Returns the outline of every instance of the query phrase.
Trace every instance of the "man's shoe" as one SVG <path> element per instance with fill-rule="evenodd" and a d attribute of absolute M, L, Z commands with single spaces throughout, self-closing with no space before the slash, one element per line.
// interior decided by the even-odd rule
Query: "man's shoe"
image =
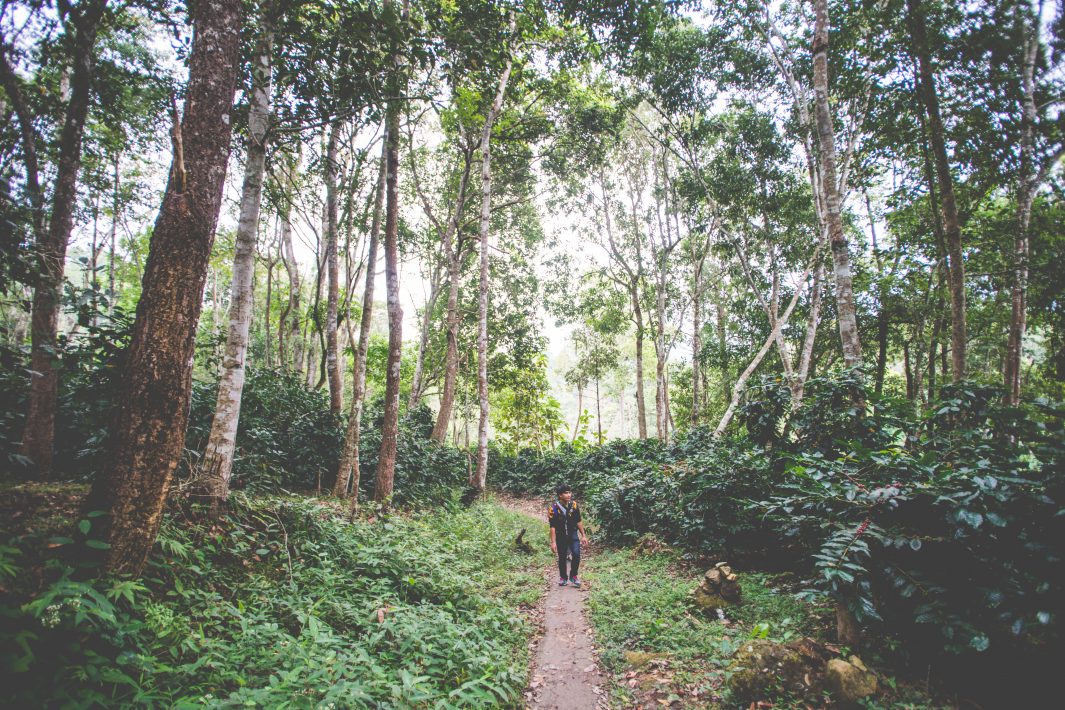
<path fill-rule="evenodd" d="M 570 580 L 571 585 L 575 587 L 579 588 L 583 585 L 579 577 L 575 577 Z"/>
<path fill-rule="evenodd" d="M 568 581 L 564 578 L 560 578 L 558 584 L 558 585 L 563 587 L 568 585 Z"/>

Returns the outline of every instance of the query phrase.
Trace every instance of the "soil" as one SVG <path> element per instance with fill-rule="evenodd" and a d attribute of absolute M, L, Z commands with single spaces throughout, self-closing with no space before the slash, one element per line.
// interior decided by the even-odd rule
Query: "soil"
<path fill-rule="evenodd" d="M 525 695 L 529 708 L 536 710 L 591 710 L 605 706 L 605 694 L 606 677 L 599 669 L 597 656 L 592 639 L 592 630 L 585 616 L 586 588 L 560 587 L 555 578 L 556 571 L 553 566 L 545 572 L 544 580 L 547 590 L 543 603 L 542 634 L 535 645 L 529 687 Z M 505 506 L 529 516 L 539 518 L 546 513 L 546 506 L 532 501 L 497 496 L 496 500 Z"/>

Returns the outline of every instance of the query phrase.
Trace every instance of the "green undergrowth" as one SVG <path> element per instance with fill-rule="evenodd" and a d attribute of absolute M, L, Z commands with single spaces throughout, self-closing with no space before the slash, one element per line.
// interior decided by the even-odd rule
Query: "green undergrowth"
<path fill-rule="evenodd" d="M 0 644 L 6 681 L 0 699 L 9 707 L 203 707 L 340 708 L 363 707 L 517 707 L 526 682 L 529 636 L 534 629 L 521 612 L 540 597 L 546 554 L 524 555 L 512 544 L 519 530 L 534 523 L 489 501 L 464 509 L 347 523 L 336 508 L 308 498 L 238 499 L 232 514 L 215 526 L 168 518 L 142 581 L 79 582 L 75 562 L 31 562 L 42 547 L 74 549 L 93 541 L 20 535 L 0 549 Z"/>
<path fill-rule="evenodd" d="M 692 566 L 675 552 L 638 553 L 626 548 L 600 551 L 588 564 L 585 576 L 589 582 L 588 612 L 604 667 L 612 674 L 611 705 L 618 707 L 669 705 L 676 707 L 732 708 L 726 683 L 734 654 L 754 638 L 785 643 L 807 637 L 822 641 L 832 636 L 832 609 L 826 605 L 813 605 L 795 596 L 795 581 L 791 575 L 740 572 L 743 602 L 727 611 L 724 622 L 693 607 L 688 596 L 699 583 L 704 569 Z M 926 695 L 898 684 L 893 678 L 881 676 L 885 688 L 881 698 L 867 702 L 870 708 L 930 708 Z M 784 694 L 769 698 L 777 708 L 808 707 L 803 703 Z"/>
<path fill-rule="evenodd" d="M 756 573 L 742 574 L 744 604 L 728 612 L 726 625 L 716 617 L 707 617 L 689 604 L 689 594 L 698 584 L 702 571 L 681 563 L 673 553 L 635 554 L 628 550 L 610 550 L 598 554 L 586 573 L 591 583 L 589 611 L 601 649 L 601 658 L 611 671 L 624 670 L 626 651 L 667 654 L 677 660 L 702 660 L 718 665 L 726 663 L 739 643 L 752 637 L 770 638 L 784 641 L 816 632 L 824 610 L 807 604 L 776 588 L 772 576 Z"/>

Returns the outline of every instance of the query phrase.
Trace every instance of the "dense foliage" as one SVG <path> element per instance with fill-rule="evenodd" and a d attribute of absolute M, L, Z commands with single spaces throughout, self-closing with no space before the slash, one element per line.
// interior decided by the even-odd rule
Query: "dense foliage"
<path fill-rule="evenodd" d="M 13 539 L 0 549 L 2 667 L 6 678 L 0 697 L 6 706 L 203 707 L 377 707 L 395 705 L 484 707 L 515 704 L 525 684 L 528 626 L 516 612 L 520 604 L 532 605 L 542 592 L 539 569 L 546 559 L 523 557 L 508 543 L 530 521 L 491 504 L 411 518 L 396 517 L 384 522 L 345 522 L 334 508 L 310 500 L 237 498 L 233 514 L 213 526 L 172 518 L 166 522 L 143 580 L 85 582 L 77 564 L 37 557 L 42 546 L 72 551 L 67 559 L 79 559 L 92 540 L 50 537 L 46 531 L 64 521 L 39 521 L 37 532 Z"/>
<path fill-rule="evenodd" d="M 585 453 L 564 447 L 549 456 L 519 455 L 503 463 L 504 485 L 513 490 L 543 492 L 558 481 L 567 480 L 585 496 L 607 538 L 624 543 L 649 532 L 703 555 L 724 557 L 736 563 L 796 567 L 808 577 L 808 593 L 845 601 L 866 625 L 921 642 L 912 648 L 939 648 L 955 653 L 1060 644 L 1064 592 L 1059 572 L 1065 552 L 1064 410 L 1040 403 L 1027 410 L 1003 407 L 999 390 L 965 385 L 944 390 L 945 398 L 926 415 L 916 414 L 910 402 L 866 393 L 857 377 L 845 376 L 811 381 L 806 403 L 789 418 L 786 414 L 787 390 L 775 379 L 751 391 L 743 414 L 748 436 L 716 441 L 697 430 L 667 446 L 622 440 Z"/>

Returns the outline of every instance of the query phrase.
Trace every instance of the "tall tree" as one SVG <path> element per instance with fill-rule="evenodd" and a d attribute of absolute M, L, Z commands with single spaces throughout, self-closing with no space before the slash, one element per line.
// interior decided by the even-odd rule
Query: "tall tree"
<path fill-rule="evenodd" d="M 387 307 L 389 331 L 389 346 L 386 367 L 386 383 L 382 429 L 374 496 L 376 501 L 386 504 L 390 501 L 393 493 L 395 464 L 398 437 L 400 384 L 402 349 L 402 309 L 399 296 L 398 249 L 399 203 L 398 183 L 401 98 L 404 91 L 404 67 L 399 52 L 399 42 L 394 38 L 392 50 L 393 65 L 389 80 L 388 104 L 386 110 L 386 197 L 384 245 Z M 402 16 L 406 21 L 409 8 L 405 0 Z M 393 1 L 386 0 L 385 9 L 393 9 Z"/>
<path fill-rule="evenodd" d="M 18 78 L 9 60 L 6 38 L 0 37 L 0 79 L 14 105 L 20 123 L 29 192 L 34 212 L 36 248 L 42 266 L 33 293 L 31 324 L 31 380 L 21 453 L 32 461 L 39 477 L 48 477 L 52 472 L 58 378 L 56 351 L 60 301 L 67 248 L 74 225 L 78 177 L 81 166 L 83 138 L 91 97 L 98 34 L 107 8 L 107 0 L 85 0 L 75 5 L 60 5 L 58 14 L 64 26 L 63 37 L 72 60 L 69 89 L 59 141 L 50 214 L 45 218 L 37 159 L 36 134 Z"/>
<path fill-rule="evenodd" d="M 502 109 L 503 102 L 513 65 L 513 58 L 508 50 L 504 68 L 499 78 L 497 89 L 485 119 L 480 141 L 481 159 L 481 204 L 479 232 L 480 236 L 480 267 L 478 308 L 477 371 L 479 409 L 478 440 L 475 469 L 469 484 L 474 490 L 483 491 L 486 486 L 488 458 L 488 426 L 489 410 L 488 387 L 488 305 L 490 229 L 492 192 L 491 138 L 493 126 Z M 513 13 L 510 22 L 512 35 L 516 24 Z"/>
<path fill-rule="evenodd" d="M 104 554 L 105 571 L 138 575 L 157 534 L 172 476 L 182 454 L 189 406 L 194 338 L 201 310 L 207 267 L 222 199 L 232 131 L 231 115 L 239 63 L 242 3 L 237 0 L 203 0 L 190 7 L 194 29 L 184 116 L 173 125 L 174 154 L 170 175 L 152 237 L 126 367 L 126 374 L 112 430 L 110 468 L 95 480 L 86 505 L 91 510 L 103 510 L 95 536 L 109 544 Z"/>
<path fill-rule="evenodd" d="M 815 0 L 815 26 L 812 50 L 813 56 L 813 86 L 816 122 L 821 160 L 821 179 L 824 198 L 825 212 L 836 287 L 837 315 L 845 365 L 850 368 L 860 365 L 862 356 L 857 321 L 849 249 L 842 223 L 840 190 L 837 176 L 835 138 L 832 113 L 829 104 L 827 52 L 829 45 L 829 24 L 827 0 Z"/>
<path fill-rule="evenodd" d="M 923 105 L 927 120 L 928 138 L 931 149 L 939 191 L 940 217 L 946 244 L 951 305 L 951 355 L 952 373 L 955 383 L 966 378 L 967 318 L 965 275 L 962 253 L 961 222 L 956 201 L 955 188 L 946 147 L 946 135 L 942 119 L 933 63 L 927 37 L 927 24 L 922 0 L 906 0 L 913 41 L 913 49 L 918 65 L 917 91 Z"/>
<path fill-rule="evenodd" d="M 260 10 L 263 27 L 255 50 L 250 97 L 246 163 L 235 243 L 228 330 L 214 415 L 206 449 L 201 463 L 200 488 L 215 515 L 228 498 L 245 375 L 245 364 L 252 313 L 255 258 L 271 110 L 271 70 L 274 39 L 272 8 L 265 4 Z M 269 288 L 265 313 L 269 316 Z M 267 353 L 272 344 L 267 337 Z"/>
<path fill-rule="evenodd" d="M 330 409 L 336 415 L 342 410 L 343 388 L 339 358 L 338 327 L 339 301 L 338 206 L 337 183 L 339 134 L 342 122 L 336 120 L 329 129 L 323 167 L 326 194 L 323 223 L 327 272 L 327 305 L 325 323 L 325 354 L 324 361 L 330 398 Z"/>
<path fill-rule="evenodd" d="M 387 171 L 389 142 L 387 132 L 384 137 L 366 259 L 364 291 L 358 339 L 353 365 L 353 392 L 334 492 L 339 497 L 346 497 L 350 482 L 352 499 L 351 510 L 353 516 L 357 509 L 361 472 L 359 465 L 361 424 L 366 388 L 367 357 L 372 319 L 376 272 L 376 262 L 385 191 L 388 183 Z"/>

